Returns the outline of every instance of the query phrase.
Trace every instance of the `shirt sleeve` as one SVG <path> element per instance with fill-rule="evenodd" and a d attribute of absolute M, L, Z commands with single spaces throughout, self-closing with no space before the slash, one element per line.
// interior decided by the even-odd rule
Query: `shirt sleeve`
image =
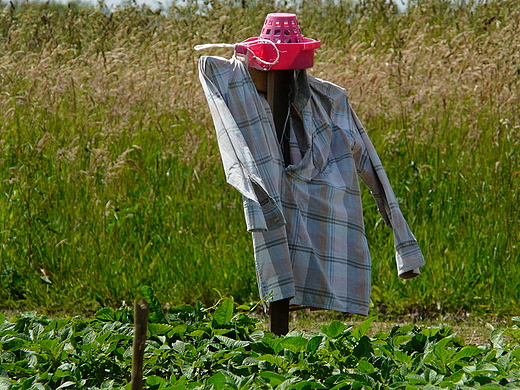
<path fill-rule="evenodd" d="M 265 145 L 265 140 L 258 139 L 259 135 L 266 133 L 265 128 L 269 126 L 264 104 L 260 101 L 254 85 L 247 74 L 247 70 L 240 67 L 241 64 L 217 57 L 201 56 L 199 63 L 199 76 L 210 110 L 216 130 L 218 143 L 227 182 L 234 187 L 243 195 L 246 224 L 249 231 L 266 231 L 275 229 L 285 224 L 285 222 L 276 190 L 267 173 L 271 167 L 259 167 L 258 161 L 262 161 L 262 153 L 269 154 L 269 145 Z"/>
<path fill-rule="evenodd" d="M 351 106 L 347 105 L 350 112 L 353 126 L 357 130 L 356 139 L 360 141 L 356 148 L 354 155 L 359 175 L 365 184 L 369 187 L 376 202 L 381 215 L 386 224 L 391 227 L 393 231 L 398 275 L 404 279 L 410 279 L 420 274 L 420 267 L 425 265 L 424 257 L 420 249 L 416 239 L 410 229 L 402 213 L 388 178 L 377 153 L 369 137 Z"/>

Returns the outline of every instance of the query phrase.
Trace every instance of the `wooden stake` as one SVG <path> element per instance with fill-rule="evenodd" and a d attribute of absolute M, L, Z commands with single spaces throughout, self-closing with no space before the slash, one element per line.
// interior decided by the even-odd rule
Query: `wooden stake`
<path fill-rule="evenodd" d="M 136 301 L 134 307 L 134 327 L 133 350 L 132 364 L 131 383 L 131 390 L 141 390 L 142 386 L 143 366 L 146 337 L 149 311 L 149 303 L 143 298 L 140 302 Z"/>
<path fill-rule="evenodd" d="M 267 99 L 272 111 L 276 130 L 279 143 L 281 147 L 285 165 L 286 166 L 290 165 L 289 144 L 289 133 L 284 132 L 290 107 L 290 98 L 291 78 L 294 71 L 292 70 L 272 70 L 267 73 Z"/>
<path fill-rule="evenodd" d="M 289 330 L 289 299 L 281 299 L 283 300 L 274 301 L 270 303 L 269 308 L 269 331 L 275 334 L 282 336 L 287 334 Z"/>
<path fill-rule="evenodd" d="M 250 68 L 249 70 L 257 90 L 267 93 L 267 99 L 271 109 L 278 139 L 282 152 L 285 166 L 290 165 L 289 134 L 286 130 L 286 124 L 290 106 L 290 100 L 291 78 L 293 74 L 294 70 L 273 70 L 266 72 L 260 71 Z M 282 300 L 271 302 L 269 308 L 269 315 L 270 319 L 269 324 L 270 331 L 277 335 L 284 335 L 288 333 L 289 327 L 289 299 L 282 299 Z"/>

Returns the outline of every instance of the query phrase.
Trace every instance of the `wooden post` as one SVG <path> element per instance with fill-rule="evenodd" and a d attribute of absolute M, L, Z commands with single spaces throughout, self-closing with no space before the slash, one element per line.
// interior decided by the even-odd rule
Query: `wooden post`
<path fill-rule="evenodd" d="M 290 107 L 290 100 L 291 78 L 294 71 L 292 70 L 272 70 L 267 72 L 267 99 L 272 111 L 276 130 L 279 143 L 281 147 L 283 155 L 284 163 L 286 167 L 290 164 L 289 145 L 289 133 L 285 131 L 285 127 Z"/>
<path fill-rule="evenodd" d="M 280 70 L 260 71 L 253 68 L 249 68 L 250 73 L 257 89 L 258 90 L 266 93 L 268 102 L 272 112 L 278 140 L 282 151 L 285 166 L 290 165 L 289 137 L 289 133 L 286 128 L 287 117 L 290 109 L 290 100 L 291 80 L 294 70 Z M 282 299 L 282 300 L 271 302 L 269 306 L 269 327 L 270 331 L 277 335 L 284 335 L 288 333 L 289 327 L 289 299 Z"/>
<path fill-rule="evenodd" d="M 143 366 L 146 337 L 149 311 L 149 303 L 143 298 L 140 302 L 136 301 L 134 307 L 134 327 L 133 350 L 132 364 L 131 381 L 131 390 L 141 390 L 142 386 Z"/>
<path fill-rule="evenodd" d="M 289 330 L 289 299 L 281 299 L 283 300 L 274 301 L 269 304 L 269 330 L 273 333 L 277 335 L 286 335 Z"/>

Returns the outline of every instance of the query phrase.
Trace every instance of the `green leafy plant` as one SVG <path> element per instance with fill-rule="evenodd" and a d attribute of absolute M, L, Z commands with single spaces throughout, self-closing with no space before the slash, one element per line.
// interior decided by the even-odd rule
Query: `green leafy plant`
<path fill-rule="evenodd" d="M 233 298 L 222 298 L 214 307 L 206 309 L 200 304 L 178 306 L 165 311 L 160 305 L 151 310 L 144 360 L 144 384 L 146 389 L 372 389 L 474 389 L 481 388 L 512 389 L 520 387 L 520 350 L 517 325 L 491 332 L 489 346 L 467 345 L 448 328 L 421 328 L 414 325 L 395 327 L 388 333 L 368 337 L 367 332 L 375 318 L 370 318 L 355 327 L 336 321 L 321 326 L 320 332 L 307 333 L 291 332 L 282 338 L 256 328 L 258 320 L 239 309 Z M 7 321 L 3 314 L 0 318 L 0 384 L 3 389 L 91 389 L 128 388 L 132 349 L 132 313 L 127 306 L 116 310 L 104 308 L 99 310 L 93 319 L 70 318 L 52 319 L 33 313 L 20 314 Z M 147 297 L 158 301 L 152 289 L 146 288 Z M 158 311 L 164 316 L 160 322 L 154 314 Z"/>

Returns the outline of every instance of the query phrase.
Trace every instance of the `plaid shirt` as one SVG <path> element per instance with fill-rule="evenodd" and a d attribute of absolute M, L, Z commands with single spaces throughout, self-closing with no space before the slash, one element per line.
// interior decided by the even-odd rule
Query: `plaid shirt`
<path fill-rule="evenodd" d="M 302 70 L 292 89 L 308 92 L 294 99 L 300 103 L 288 120 L 291 163 L 285 168 L 270 109 L 265 98 L 258 93 L 246 67 L 238 58 L 228 60 L 220 57 L 202 56 L 199 63 L 199 75 L 213 118 L 227 181 L 242 194 L 247 228 L 252 233 L 259 290 L 262 298 L 269 300 L 291 299 L 291 304 L 367 315 L 369 310 L 371 258 L 365 235 L 358 175 L 371 190 L 383 219 L 393 229 L 398 276 L 407 279 L 417 276 L 424 259 L 416 240 L 403 216 L 380 160 L 366 132 L 349 104 L 345 90 L 333 84 L 307 75 Z"/>

